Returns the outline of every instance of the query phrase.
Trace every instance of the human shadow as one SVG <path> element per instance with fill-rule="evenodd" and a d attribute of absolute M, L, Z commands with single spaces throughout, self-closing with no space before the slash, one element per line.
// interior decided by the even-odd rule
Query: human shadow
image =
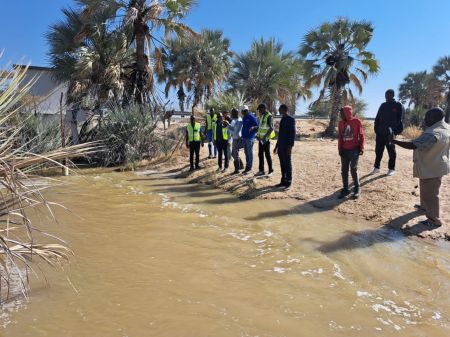
<path fill-rule="evenodd" d="M 409 236 L 414 236 L 426 231 L 433 229 L 419 223 L 411 227 L 403 227 L 412 220 L 422 215 L 420 212 L 414 211 L 400 216 L 394 219 L 380 227 L 375 229 L 368 229 L 360 231 L 346 231 L 345 234 L 336 240 L 329 242 L 324 242 L 311 238 L 303 239 L 318 244 L 317 250 L 324 254 L 333 253 L 338 251 L 347 250 L 360 249 L 367 248 L 380 243 L 390 242 L 394 242 L 402 240 Z"/>

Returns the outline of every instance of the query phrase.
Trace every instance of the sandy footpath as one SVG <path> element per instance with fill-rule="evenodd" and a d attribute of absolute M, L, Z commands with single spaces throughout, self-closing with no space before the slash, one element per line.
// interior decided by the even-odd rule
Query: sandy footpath
<path fill-rule="evenodd" d="M 230 162 L 230 170 L 226 173 L 216 172 L 218 166 L 216 160 L 207 160 L 207 145 L 201 151 L 202 169 L 192 173 L 188 172 L 188 154 L 186 148 L 171 160 L 160 165 L 160 169 L 172 172 L 180 172 L 179 176 L 191 182 L 209 184 L 228 191 L 242 198 L 278 199 L 290 198 L 299 200 L 299 209 L 280 210 L 280 212 L 298 212 L 302 203 L 309 203 L 316 207 L 318 211 L 334 209 L 341 213 L 366 219 L 380 225 L 386 225 L 400 229 L 407 234 L 426 238 L 450 240 L 450 176 L 445 177 L 441 189 L 441 208 L 444 224 L 441 228 L 430 230 L 417 223 L 425 217 L 414 210 L 413 206 L 419 201 L 418 180 L 412 177 L 412 152 L 397 147 L 397 171 L 395 176 L 387 178 L 387 152 L 382 163 L 382 174 L 370 176 L 375 156 L 374 150 L 375 144 L 373 140 L 368 139 L 364 156 L 360 158 L 359 170 L 362 192 L 360 199 L 337 200 L 337 195 L 342 187 L 340 171 L 340 158 L 337 152 L 337 141 L 318 139 L 306 135 L 296 142 L 293 151 L 293 181 L 291 189 L 287 191 L 274 187 L 280 180 L 280 173 L 278 157 L 273 155 L 275 174 L 270 178 L 256 178 L 252 176 L 232 175 L 233 166 Z M 255 142 L 254 150 L 255 158 L 253 170 L 255 174 L 258 168 L 257 145 Z M 244 159 L 243 149 L 240 157 Z"/>

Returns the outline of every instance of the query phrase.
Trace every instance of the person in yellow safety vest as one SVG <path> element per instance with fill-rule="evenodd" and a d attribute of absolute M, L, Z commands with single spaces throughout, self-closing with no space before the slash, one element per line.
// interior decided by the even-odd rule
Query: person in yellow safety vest
<path fill-rule="evenodd" d="M 257 137 L 259 145 L 258 149 L 259 163 L 259 172 L 254 176 L 261 176 L 265 175 L 264 164 L 264 157 L 265 155 L 268 165 L 268 176 L 273 176 L 273 170 L 271 154 L 270 147 L 270 140 L 275 138 L 273 118 L 272 114 L 268 111 L 265 104 L 260 104 L 257 109 L 259 113 L 259 125 L 257 133 Z"/>
<path fill-rule="evenodd" d="M 206 115 L 206 123 L 205 128 L 206 134 L 208 141 L 208 148 L 209 154 L 208 159 L 215 158 L 216 158 L 217 154 L 217 148 L 213 143 L 213 127 L 217 120 L 217 114 L 213 111 L 215 110 L 211 108 L 209 112 L 210 113 Z M 213 158 L 213 154 L 214 152 L 214 156 Z"/>
<path fill-rule="evenodd" d="M 218 152 L 218 167 L 219 165 L 218 171 L 226 172 L 229 167 L 230 152 L 229 150 L 232 139 L 228 121 L 225 121 L 221 113 L 217 114 L 217 121 L 213 127 L 213 135 L 214 143 L 217 148 Z M 222 169 L 222 156 L 225 159 L 223 171 Z"/>
<path fill-rule="evenodd" d="M 203 146 L 203 143 L 201 135 L 201 127 L 200 123 L 196 122 L 195 116 L 192 115 L 190 118 L 190 122 L 186 128 L 186 146 L 190 151 L 190 171 L 200 168 L 199 163 L 200 150 L 200 146 Z M 195 156 L 195 167 L 194 164 L 194 154 Z"/>

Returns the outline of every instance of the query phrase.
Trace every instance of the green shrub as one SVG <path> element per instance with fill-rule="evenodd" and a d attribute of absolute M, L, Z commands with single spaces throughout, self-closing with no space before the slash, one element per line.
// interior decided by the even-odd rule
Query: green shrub
<path fill-rule="evenodd" d="M 37 154 L 42 154 L 57 149 L 61 147 L 61 135 L 60 122 L 55 120 L 47 120 L 41 115 L 26 114 L 19 117 L 20 122 L 22 126 L 18 134 L 17 142 L 22 151 Z"/>

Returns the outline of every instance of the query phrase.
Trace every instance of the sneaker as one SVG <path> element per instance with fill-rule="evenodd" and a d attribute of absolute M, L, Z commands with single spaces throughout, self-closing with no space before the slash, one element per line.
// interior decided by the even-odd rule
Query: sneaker
<path fill-rule="evenodd" d="M 265 175 L 264 171 L 260 171 L 256 173 L 255 176 L 255 177 L 264 176 Z"/>
<path fill-rule="evenodd" d="M 244 175 L 250 174 L 248 173 L 251 172 L 251 170 L 250 169 L 246 169 L 241 173 Z"/>
<path fill-rule="evenodd" d="M 380 169 L 376 168 L 374 168 L 372 172 L 371 171 L 370 175 L 374 175 L 380 173 Z"/>
<path fill-rule="evenodd" d="M 220 167 L 215 171 L 217 172 L 221 172 L 222 170 L 222 168 Z"/>
<path fill-rule="evenodd" d="M 388 170 L 387 174 L 385 175 L 390 176 L 396 175 L 395 174 L 395 170 Z"/>
<path fill-rule="evenodd" d="M 224 173 L 226 173 L 229 169 L 230 168 L 225 168 L 221 171 Z"/>
<path fill-rule="evenodd" d="M 274 172 L 272 169 L 271 171 L 269 171 L 267 176 L 270 177 L 272 177 Z"/>
<path fill-rule="evenodd" d="M 206 158 L 208 159 L 212 159 L 212 156 L 210 155 Z"/>
<path fill-rule="evenodd" d="M 353 196 L 356 200 L 357 199 L 360 197 L 361 191 L 360 193 L 360 188 L 355 188 L 353 192 Z"/>
<path fill-rule="evenodd" d="M 422 220 L 424 221 L 420 221 L 419 224 L 427 227 L 438 228 L 442 226 L 441 224 L 436 224 L 428 220 Z"/>
<path fill-rule="evenodd" d="M 286 185 L 286 183 L 282 181 L 283 182 L 278 183 L 280 184 L 275 185 L 275 187 L 279 188 L 287 186 Z"/>
<path fill-rule="evenodd" d="M 350 193 L 351 192 L 347 189 L 342 189 L 338 197 L 338 199 L 343 199 L 349 195 Z"/>
<path fill-rule="evenodd" d="M 289 183 L 285 184 L 284 187 L 285 191 L 289 190 L 291 188 L 291 184 Z"/>
<path fill-rule="evenodd" d="M 194 171 L 194 167 L 190 167 L 189 171 L 192 172 Z"/>
<path fill-rule="evenodd" d="M 234 170 L 236 171 L 233 171 L 232 175 L 236 175 L 240 173 L 240 171 L 238 170 Z"/>

